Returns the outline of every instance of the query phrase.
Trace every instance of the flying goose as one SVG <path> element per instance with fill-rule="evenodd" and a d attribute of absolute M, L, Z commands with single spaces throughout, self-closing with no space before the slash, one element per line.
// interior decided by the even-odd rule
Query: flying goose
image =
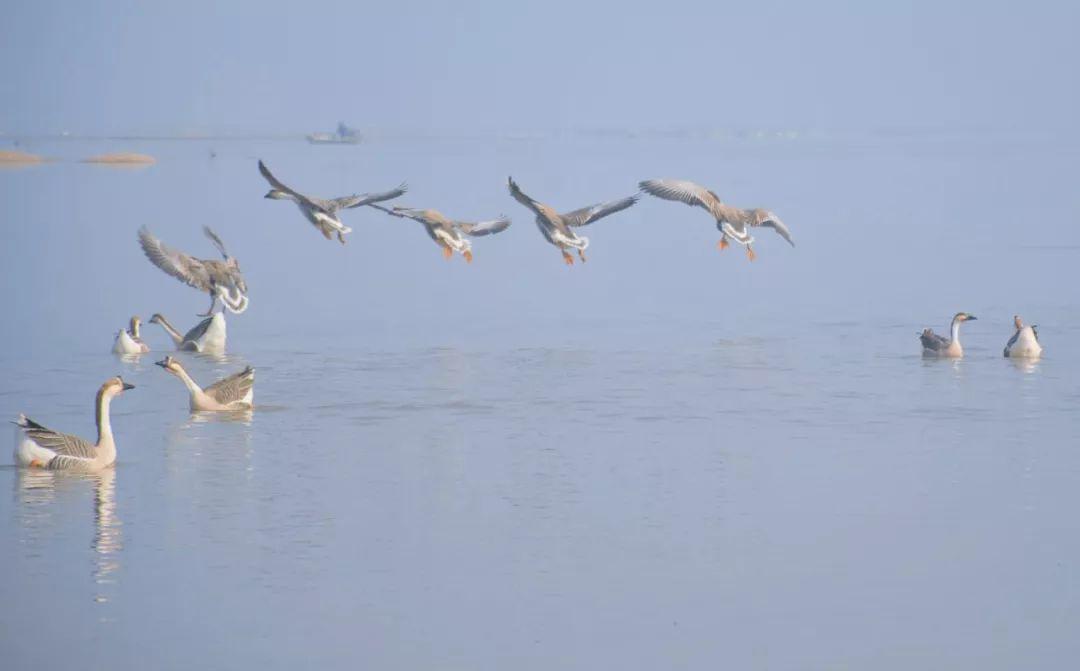
<path fill-rule="evenodd" d="M 723 203 L 715 193 L 693 182 L 680 180 L 658 179 L 641 181 L 638 186 L 644 192 L 662 199 L 681 202 L 706 209 L 716 220 L 716 225 L 723 235 L 717 246 L 722 250 L 729 246 L 729 238 L 746 247 L 748 258 L 752 261 L 757 257 L 751 246 L 755 240 L 746 227 L 771 227 L 790 244 L 794 246 L 789 230 L 773 212 L 762 209 L 741 209 Z"/>
<path fill-rule="evenodd" d="M 960 324 L 966 321 L 976 320 L 976 317 L 967 313 L 961 312 L 955 315 L 951 323 L 951 338 L 946 338 L 937 334 L 930 328 L 924 329 L 920 335 L 920 340 L 923 347 L 923 355 L 929 357 L 943 357 L 958 358 L 963 356 L 963 351 L 959 339 Z"/>
<path fill-rule="evenodd" d="M 471 250 L 471 242 L 463 236 L 479 237 L 502 232 L 511 225 L 511 220 L 504 215 L 494 220 L 475 222 L 468 222 L 449 219 L 439 212 L 431 209 L 419 209 L 397 206 L 391 209 L 373 204 L 369 206 L 396 217 L 412 219 L 423 224 L 428 235 L 441 247 L 444 258 L 450 259 L 455 250 L 463 255 L 467 262 L 471 263 L 473 256 Z"/>
<path fill-rule="evenodd" d="M 51 430 L 20 414 L 15 424 L 20 428 L 14 455 L 16 464 L 20 466 L 62 470 L 94 471 L 103 469 L 113 464 L 116 458 L 116 447 L 110 423 L 110 403 L 113 398 L 134 387 L 118 376 L 107 380 L 100 388 L 95 399 L 96 423 L 99 435 L 95 444 L 76 436 Z"/>
<path fill-rule="evenodd" d="M 252 409 L 254 374 L 254 369 L 249 366 L 237 373 L 224 378 L 205 388 L 201 388 L 178 362 L 169 355 L 166 359 L 155 363 L 177 377 L 185 384 L 190 394 L 190 410 L 195 411 L 225 411 L 248 410 Z"/>
<path fill-rule="evenodd" d="M 353 230 L 340 221 L 338 214 L 340 210 L 354 208 L 399 197 L 407 191 L 407 185 L 403 183 L 395 189 L 381 193 L 359 194 L 328 200 L 305 196 L 285 185 L 272 175 L 261 159 L 258 164 L 259 171 L 272 187 L 264 197 L 270 199 L 293 201 L 310 223 L 316 227 L 329 241 L 335 232 L 341 244 L 347 243 L 344 236 Z"/>
<path fill-rule="evenodd" d="M 130 325 L 128 330 L 121 329 L 117 334 L 112 351 L 117 354 L 142 354 L 150 351 L 149 346 L 140 338 L 140 328 L 141 320 L 137 315 L 130 318 Z"/>
<path fill-rule="evenodd" d="M 607 216 L 631 207 L 639 199 L 636 195 L 609 202 L 596 204 L 566 213 L 560 214 L 550 207 L 535 200 L 523 193 L 512 178 L 508 178 L 508 188 L 513 197 L 535 213 L 537 227 L 548 242 L 560 249 L 565 263 L 572 266 L 574 262 L 568 250 L 576 249 L 582 262 L 586 261 L 584 250 L 589 246 L 589 239 L 583 236 L 579 236 L 571 229 L 587 225 Z"/>
<path fill-rule="evenodd" d="M 223 261 L 197 259 L 167 246 L 149 232 L 145 226 L 138 231 L 140 244 L 148 259 L 160 269 L 192 287 L 208 292 L 212 300 L 210 307 L 206 313 L 199 316 L 210 316 L 214 311 L 216 303 L 220 299 L 225 307 L 235 314 L 243 313 L 248 307 L 247 287 L 236 259 L 229 256 L 221 239 L 208 227 L 204 226 L 203 231 L 222 255 Z"/>
<path fill-rule="evenodd" d="M 183 335 L 160 313 L 156 313 L 150 318 L 150 323 L 159 324 L 166 332 L 172 340 L 177 350 L 185 351 L 204 352 L 210 351 L 218 353 L 224 352 L 226 343 L 227 334 L 225 317 L 223 311 L 219 311 L 201 321 Z"/>
<path fill-rule="evenodd" d="M 1042 353 L 1042 347 L 1038 340 L 1037 326 L 1024 326 L 1018 314 L 1014 319 L 1015 332 L 1004 348 L 1004 357 L 1013 358 L 1039 358 Z"/>

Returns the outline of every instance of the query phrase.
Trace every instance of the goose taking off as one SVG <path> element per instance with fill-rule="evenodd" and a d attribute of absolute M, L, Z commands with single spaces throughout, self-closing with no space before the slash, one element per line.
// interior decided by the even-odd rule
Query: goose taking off
<path fill-rule="evenodd" d="M 1024 326 L 1018 314 L 1014 319 L 1015 332 L 1005 346 L 1003 356 L 1009 358 L 1039 358 L 1042 353 L 1042 347 L 1038 340 L 1037 326 Z"/>
<path fill-rule="evenodd" d="M 133 354 L 142 354 L 150 351 L 149 346 L 140 338 L 140 327 L 141 321 L 138 316 L 133 316 L 130 321 L 130 325 L 128 330 L 121 329 L 117 334 L 114 342 L 113 353 L 130 355 Z"/>
<path fill-rule="evenodd" d="M 961 312 L 956 314 L 952 320 L 950 328 L 950 338 L 946 338 L 933 332 L 931 328 L 924 329 L 920 336 L 924 356 L 958 358 L 963 356 L 963 351 L 959 339 L 960 324 L 966 321 L 976 320 L 976 317 L 967 313 Z"/>
<path fill-rule="evenodd" d="M 116 447 L 110 423 L 110 403 L 113 398 L 134 387 L 118 377 L 108 379 L 98 391 L 95 402 L 96 422 L 99 435 L 95 444 L 76 436 L 51 430 L 33 421 L 21 414 L 15 424 L 20 428 L 14 455 L 16 464 L 20 466 L 62 470 L 94 471 L 103 469 L 113 464 L 116 458 Z"/>
<path fill-rule="evenodd" d="M 639 199 L 636 195 L 604 203 L 600 203 L 562 214 L 557 213 L 554 209 L 535 200 L 523 193 L 512 178 L 508 178 L 508 188 L 513 197 L 536 214 L 536 223 L 541 233 L 548 242 L 560 249 L 565 263 L 573 266 L 573 258 L 568 250 L 576 249 L 582 262 L 586 261 L 584 250 L 589 246 L 589 238 L 582 236 L 578 236 L 572 229 L 590 224 L 602 218 L 631 207 Z"/>
<path fill-rule="evenodd" d="M 353 231 L 341 222 L 338 214 L 340 210 L 349 209 L 397 198 L 407 192 L 407 185 L 403 183 L 398 187 L 389 191 L 378 193 L 360 194 L 327 200 L 306 196 L 290 188 L 275 178 L 262 161 L 258 163 L 259 171 L 270 184 L 272 188 L 264 197 L 270 199 L 293 201 L 310 223 L 315 226 L 329 241 L 335 233 L 342 245 L 346 243 L 344 235 Z"/>
<path fill-rule="evenodd" d="M 249 366 L 237 373 L 224 378 L 205 388 L 201 388 L 188 374 L 178 361 L 169 356 L 163 360 L 155 363 L 177 377 L 185 384 L 190 394 L 190 407 L 191 411 L 228 411 L 251 410 L 253 401 L 254 369 Z"/>
<path fill-rule="evenodd" d="M 208 227 L 204 226 L 203 231 L 223 256 L 223 261 L 197 259 L 167 246 L 149 232 L 145 226 L 140 229 L 138 234 L 141 247 L 150 261 L 160 269 L 192 287 L 208 292 L 212 300 L 210 307 L 206 313 L 199 316 L 210 316 L 214 311 L 216 303 L 220 299 L 225 307 L 235 314 L 243 313 L 248 307 L 247 287 L 236 259 L 229 256 L 220 238 Z"/>
<path fill-rule="evenodd" d="M 159 324 L 168 334 L 177 350 L 185 351 L 222 353 L 225 349 L 227 336 L 226 322 L 224 312 L 220 311 L 204 319 L 183 335 L 160 313 L 156 313 L 150 318 L 150 323 Z"/>
<path fill-rule="evenodd" d="M 757 257 L 751 246 L 755 240 L 746 227 L 771 227 L 790 244 L 794 246 L 789 230 L 773 212 L 762 209 L 741 209 L 723 203 L 715 193 L 693 182 L 667 179 L 641 181 L 638 185 L 642 191 L 656 197 L 700 207 L 709 212 L 716 220 L 716 225 L 723 235 L 717 246 L 722 250 L 727 247 L 729 238 L 746 247 L 748 258 L 752 261 Z"/>
<path fill-rule="evenodd" d="M 504 215 L 494 220 L 475 222 L 468 222 L 449 219 L 439 212 L 431 209 L 417 209 L 398 206 L 390 209 L 372 203 L 370 206 L 396 217 L 411 219 L 423 224 L 428 235 L 441 247 L 444 258 L 449 260 L 455 251 L 463 255 L 467 262 L 471 263 L 473 256 L 471 250 L 472 243 L 463 236 L 479 237 L 502 232 L 511 225 L 511 220 Z"/>

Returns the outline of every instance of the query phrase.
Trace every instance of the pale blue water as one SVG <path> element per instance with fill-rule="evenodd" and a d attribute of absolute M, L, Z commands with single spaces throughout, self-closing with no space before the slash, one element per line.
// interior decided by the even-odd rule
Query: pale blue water
<path fill-rule="evenodd" d="M 383 141 L 352 147 L 314 147 L 291 141 L 36 142 L 28 149 L 65 160 L 108 151 L 145 151 L 160 160 L 147 170 L 118 170 L 63 161 L 0 173 L 0 211 L 6 224 L 0 263 L 7 315 L 0 323 L 0 418 L 25 413 L 51 427 L 92 437 L 92 394 L 106 377 L 119 373 L 138 387 L 113 403 L 119 457 L 115 472 L 96 478 L 0 471 L 0 647 L 6 668 L 364 668 L 381 669 L 724 668 L 757 669 L 1064 669 L 1080 652 L 1077 413 L 1080 396 L 1076 142 L 998 138 L 795 139 L 785 141 L 566 138 Z M 170 245 L 210 257 L 200 226 L 213 226 L 240 261 L 252 293 L 249 312 L 229 319 L 230 355 L 223 361 L 181 355 L 196 379 L 206 382 L 249 363 L 257 368 L 256 411 L 247 422 L 190 418 L 182 385 L 151 364 L 168 349 L 163 331 L 145 326 L 153 352 L 134 364 L 108 354 L 112 336 L 132 314 L 161 312 L 185 329 L 208 301 L 149 265 L 134 238 L 143 223 Z M 752 265 L 738 250 L 716 251 L 717 233 L 705 212 L 653 199 L 589 227 L 589 263 L 568 270 L 504 187 L 509 174 L 531 195 L 565 210 L 632 193 L 639 179 L 668 176 L 699 180 L 735 204 L 773 208 L 793 229 L 797 249 L 764 230 Z M 261 156 L 287 184 L 323 197 L 411 184 L 401 202 L 475 220 L 507 212 L 515 221 L 507 233 L 475 241 L 475 263 L 445 262 L 419 225 L 365 210 L 345 214 L 355 231 L 346 247 L 323 240 L 290 204 L 268 201 L 255 165 Z M 959 309 L 980 316 L 963 331 L 965 360 L 922 361 L 915 333 L 927 325 L 942 331 Z M 1001 358 L 1015 312 L 1039 326 L 1047 356 L 1032 366 Z"/>

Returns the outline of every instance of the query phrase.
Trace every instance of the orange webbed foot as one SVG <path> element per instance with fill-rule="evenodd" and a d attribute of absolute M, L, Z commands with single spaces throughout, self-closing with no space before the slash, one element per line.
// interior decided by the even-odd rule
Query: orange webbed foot
<path fill-rule="evenodd" d="M 747 256 L 749 260 L 749 261 L 753 262 L 756 258 L 756 254 L 752 249 L 752 248 L 748 246 L 747 249 Z"/>
<path fill-rule="evenodd" d="M 578 254 L 582 263 L 586 263 L 586 258 L 582 250 L 578 249 Z"/>
<path fill-rule="evenodd" d="M 473 256 L 471 250 L 466 250 L 462 253 L 467 263 L 471 263 L 473 260 Z"/>
<path fill-rule="evenodd" d="M 718 250 L 722 251 L 726 249 L 729 245 L 729 244 L 726 238 L 722 238 L 717 244 Z"/>
<path fill-rule="evenodd" d="M 443 259 L 450 260 L 452 257 L 453 252 L 451 248 L 444 246 L 442 250 Z"/>
<path fill-rule="evenodd" d="M 562 253 L 563 258 L 566 265 L 570 266 L 574 265 L 574 261 L 572 256 L 564 250 Z"/>

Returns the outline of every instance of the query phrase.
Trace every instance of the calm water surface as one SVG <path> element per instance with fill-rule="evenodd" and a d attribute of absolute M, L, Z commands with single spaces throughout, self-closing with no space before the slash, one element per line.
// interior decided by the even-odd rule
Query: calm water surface
<path fill-rule="evenodd" d="M 6 668 L 212 668 L 531 669 L 575 668 L 904 669 L 1061 669 L 1080 654 L 1077 409 L 1080 398 L 1080 232 L 1074 144 L 978 138 L 756 142 L 537 138 L 375 142 L 357 147 L 310 147 L 298 142 L 40 142 L 29 148 L 62 161 L 0 174 L 0 211 L 6 224 L 0 264 L 7 311 L 0 325 L 0 418 L 23 412 L 53 428 L 93 437 L 92 394 L 106 377 L 119 373 L 138 387 L 112 404 L 120 456 L 114 472 L 85 477 L 0 468 L 0 645 Z M 143 223 L 172 246 L 210 257 L 200 226 L 214 226 L 241 263 L 251 289 L 251 310 L 229 319 L 228 357 L 179 356 L 203 383 L 250 363 L 257 368 L 256 411 L 248 417 L 191 417 L 182 385 L 151 364 L 168 348 L 163 331 L 145 327 L 154 353 L 129 362 L 108 354 L 112 335 L 133 314 L 163 313 L 185 329 L 206 298 L 150 267 L 134 240 Z M 589 228 L 589 263 L 568 270 L 503 186 L 509 174 L 534 196 L 564 210 L 631 193 L 638 179 L 667 176 L 700 180 L 736 204 L 773 208 L 793 228 L 797 249 L 764 231 L 754 265 L 736 251 L 716 252 L 717 231 L 703 212 L 652 199 Z M 511 230 L 475 243 L 476 262 L 445 262 L 418 225 L 362 210 L 346 213 L 354 232 L 347 247 L 322 240 L 289 204 L 268 201 L 254 162 L 261 156 L 285 182 L 324 197 L 412 184 L 402 202 L 472 219 L 511 214 Z M 962 333 L 968 357 L 958 362 L 921 360 L 916 335 L 925 325 L 941 330 L 959 309 L 979 315 Z M 1016 312 L 1040 327 L 1047 354 L 1038 364 L 1019 364 L 1000 357 Z M 143 170 L 105 169 L 70 160 L 109 150 L 146 151 L 160 162 Z"/>

